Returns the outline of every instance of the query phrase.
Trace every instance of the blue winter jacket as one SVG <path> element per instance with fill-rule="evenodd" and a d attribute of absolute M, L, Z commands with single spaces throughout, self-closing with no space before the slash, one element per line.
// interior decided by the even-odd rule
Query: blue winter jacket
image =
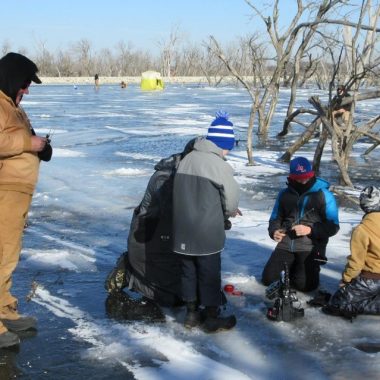
<path fill-rule="evenodd" d="M 284 239 L 275 248 L 287 250 L 291 252 L 309 252 L 313 251 L 323 257 L 325 257 L 326 246 L 330 237 L 336 234 L 339 229 L 338 209 L 335 198 L 329 190 L 329 183 L 321 178 L 317 178 L 315 183 L 308 191 L 301 195 L 289 185 L 279 193 L 270 218 L 268 231 L 271 238 L 276 230 L 284 229 L 287 233 Z M 311 233 L 306 236 L 296 236 L 291 229 L 296 224 L 302 224 L 311 227 Z"/>

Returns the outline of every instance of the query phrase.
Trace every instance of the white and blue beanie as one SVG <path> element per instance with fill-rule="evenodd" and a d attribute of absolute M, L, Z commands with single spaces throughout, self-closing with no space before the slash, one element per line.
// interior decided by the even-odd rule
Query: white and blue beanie
<path fill-rule="evenodd" d="M 228 120 L 229 116 L 227 112 L 222 111 L 218 111 L 215 116 L 216 116 L 215 120 L 211 124 L 208 130 L 207 134 L 206 139 L 211 141 L 220 148 L 226 150 L 232 150 L 235 142 L 235 138 L 233 128 L 233 123 Z"/>

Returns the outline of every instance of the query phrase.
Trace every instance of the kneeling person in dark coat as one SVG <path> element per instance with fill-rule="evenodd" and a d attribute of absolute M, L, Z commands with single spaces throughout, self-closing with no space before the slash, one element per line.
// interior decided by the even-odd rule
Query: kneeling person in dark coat
<path fill-rule="evenodd" d="M 166 319 L 158 306 L 177 306 L 183 304 L 180 295 L 180 259 L 172 251 L 172 193 L 174 176 L 180 161 L 191 151 L 196 139 L 189 141 L 182 153 L 177 153 L 161 160 L 155 167 L 155 172 L 150 179 L 143 198 L 139 205 L 134 210 L 128 236 L 128 251 L 120 256 L 115 267 L 108 275 L 105 284 L 105 288 L 110 294 L 106 302 L 106 308 L 109 316 L 119 319 L 155 321 Z M 122 292 L 126 288 L 134 294 Z M 138 296 L 144 297 L 139 301 Z"/>

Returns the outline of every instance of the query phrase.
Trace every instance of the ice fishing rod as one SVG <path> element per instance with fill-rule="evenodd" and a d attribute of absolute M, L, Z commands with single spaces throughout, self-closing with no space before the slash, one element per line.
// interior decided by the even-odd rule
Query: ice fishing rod
<path fill-rule="evenodd" d="M 301 216 L 300 216 L 292 223 L 291 223 L 289 227 L 286 227 L 286 223 L 285 226 L 286 228 L 282 230 L 286 233 L 290 233 L 295 225 L 299 224 L 301 220 L 315 210 L 312 208 L 306 212 Z"/>
<path fill-rule="evenodd" d="M 324 260 L 322 259 L 318 259 L 314 258 L 314 261 L 322 262 L 326 264 L 333 264 L 336 262 Z"/>
<path fill-rule="evenodd" d="M 315 210 L 314 207 L 312 208 L 306 212 L 301 216 L 301 215 L 291 224 L 291 228 L 292 227 L 300 223 L 300 221 L 308 215 Z"/>
<path fill-rule="evenodd" d="M 53 136 L 56 130 L 56 126 L 52 127 L 51 127 L 49 131 L 46 135 L 47 142 L 50 143 Z"/>
<path fill-rule="evenodd" d="M 292 223 L 291 228 L 299 223 L 303 217 L 304 218 L 307 215 L 314 211 L 314 208 L 311 208 L 311 209 L 304 213 L 304 214 L 301 218 L 301 215 L 296 221 Z M 325 264 L 329 263 L 331 264 L 334 262 L 330 262 L 326 260 L 314 258 L 314 262 L 315 261 L 321 262 Z"/>

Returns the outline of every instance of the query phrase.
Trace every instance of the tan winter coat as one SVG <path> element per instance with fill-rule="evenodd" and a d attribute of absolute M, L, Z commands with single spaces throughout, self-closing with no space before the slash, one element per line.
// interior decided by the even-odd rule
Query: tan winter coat
<path fill-rule="evenodd" d="M 0 90 L 0 190 L 8 190 L 17 191 L 29 194 L 33 194 L 38 177 L 39 165 L 40 161 L 36 153 L 31 152 L 31 138 L 32 134 L 29 120 L 22 108 L 15 106 L 12 100 Z"/>
<path fill-rule="evenodd" d="M 351 254 L 348 259 L 343 275 L 343 282 L 349 282 L 354 278 L 358 276 L 362 270 L 373 273 L 380 274 L 380 212 L 372 212 L 364 216 L 360 224 L 353 230 L 351 238 Z"/>

